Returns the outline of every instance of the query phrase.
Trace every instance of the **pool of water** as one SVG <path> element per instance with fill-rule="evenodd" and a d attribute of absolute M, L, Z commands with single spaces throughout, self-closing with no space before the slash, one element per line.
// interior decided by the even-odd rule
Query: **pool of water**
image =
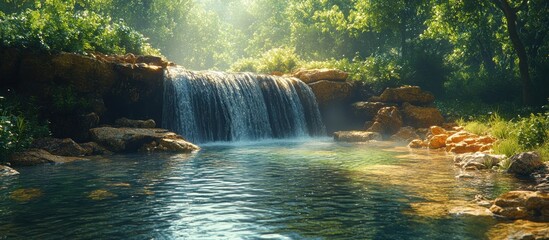
<path fill-rule="evenodd" d="M 386 144 L 351 144 L 335 143 L 328 139 L 308 139 L 205 145 L 200 152 L 188 155 L 121 155 L 74 163 L 21 168 L 19 176 L 3 179 L 0 185 L 0 239 L 293 239 L 483 239 L 488 229 L 497 222 L 491 218 L 484 218 L 449 215 L 448 210 L 454 204 L 469 201 L 478 193 L 492 198 L 503 192 L 517 188 L 521 184 L 501 174 L 479 173 L 473 179 L 456 179 L 460 171 L 452 165 L 451 158 L 442 153 L 425 151 L 411 152 L 407 149 Z"/>

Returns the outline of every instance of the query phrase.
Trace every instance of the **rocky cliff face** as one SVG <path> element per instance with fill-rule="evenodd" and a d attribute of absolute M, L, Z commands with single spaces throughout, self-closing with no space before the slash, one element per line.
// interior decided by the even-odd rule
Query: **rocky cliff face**
<path fill-rule="evenodd" d="M 58 137 L 71 137 L 81 141 L 87 138 L 88 129 L 102 123 L 110 123 L 119 117 L 127 117 L 137 119 L 153 119 L 157 122 L 162 122 L 163 77 L 165 68 L 171 64 L 159 57 L 149 56 L 135 56 L 130 54 L 123 56 L 110 56 L 90 54 L 86 56 L 69 53 L 48 54 L 14 49 L 0 49 L 0 85 L 2 89 L 10 89 L 20 95 L 34 98 L 43 110 L 45 116 L 50 119 L 53 134 Z"/>

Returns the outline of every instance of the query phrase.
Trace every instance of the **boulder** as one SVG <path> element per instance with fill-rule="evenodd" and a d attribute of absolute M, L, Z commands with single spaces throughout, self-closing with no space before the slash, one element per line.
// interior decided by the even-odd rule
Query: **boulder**
<path fill-rule="evenodd" d="M 378 112 L 381 108 L 390 106 L 390 104 L 383 103 L 379 102 L 357 102 L 352 104 L 352 111 L 354 116 L 352 116 L 358 120 L 356 121 L 364 122 L 373 120 Z"/>
<path fill-rule="evenodd" d="M 408 126 L 406 127 L 402 127 L 397 133 L 392 136 L 391 136 L 390 140 L 394 141 L 405 142 L 410 142 L 415 139 L 417 139 L 420 137 L 419 136 L 414 128 Z"/>
<path fill-rule="evenodd" d="M 345 82 L 335 82 L 322 80 L 317 82 L 310 84 L 309 85 L 316 97 L 317 102 L 321 107 L 331 102 L 346 102 L 350 99 L 352 92 L 352 84 Z"/>
<path fill-rule="evenodd" d="M 134 120 L 126 118 L 120 118 L 115 121 L 115 127 L 122 128 L 155 128 L 156 124 L 154 120 L 150 119 L 146 120 Z"/>
<path fill-rule="evenodd" d="M 428 141 L 428 147 L 431 149 L 437 149 L 442 148 L 446 146 L 446 140 L 448 137 L 448 135 L 443 133 L 444 134 L 440 134 L 432 136 Z"/>
<path fill-rule="evenodd" d="M 135 128 L 121 128 L 104 127 L 100 128 L 96 128 L 89 130 L 94 141 L 104 146 L 111 151 L 116 152 L 135 152 L 142 148 L 145 145 L 155 141 L 157 147 L 163 140 L 168 139 L 179 140 L 174 142 L 181 147 L 177 148 L 172 148 L 169 150 L 187 153 L 201 149 L 199 147 L 191 143 L 186 142 L 182 137 L 165 129 L 147 128 L 143 128 L 139 129 Z M 163 151 L 163 148 L 154 148 L 153 150 Z M 170 147 L 174 146 L 167 143 Z"/>
<path fill-rule="evenodd" d="M 20 174 L 19 173 L 19 172 L 8 166 L 2 165 L 0 165 L 0 177 L 12 176 Z"/>
<path fill-rule="evenodd" d="M 446 147 L 447 151 L 452 153 L 459 154 L 467 153 L 471 153 L 488 150 L 491 146 L 486 146 L 481 144 L 477 144 L 475 143 L 471 144 L 464 142 L 460 142 L 460 143 L 448 145 Z"/>
<path fill-rule="evenodd" d="M 46 163 L 54 164 L 71 162 L 81 160 L 86 160 L 85 158 L 75 157 L 68 157 L 53 155 L 47 151 L 42 149 L 29 149 L 25 151 L 12 154 L 9 159 L 9 163 L 13 166 L 31 166 L 38 165 Z"/>
<path fill-rule="evenodd" d="M 398 104 L 405 103 L 410 103 L 420 105 L 427 105 L 433 103 L 435 99 L 433 94 L 427 92 L 416 86 L 403 86 L 398 88 L 388 88 L 378 97 L 372 97 L 369 101 L 375 102 L 398 103 Z"/>
<path fill-rule="evenodd" d="M 401 115 L 399 110 L 395 107 L 384 107 L 379 110 L 374 120 L 373 125 L 366 131 L 374 132 L 378 132 L 382 134 L 388 135 L 392 135 L 398 132 L 401 128 L 403 124 Z"/>
<path fill-rule="evenodd" d="M 447 134 L 447 132 L 444 128 L 437 126 L 431 126 L 430 129 L 430 133 L 433 135 Z"/>
<path fill-rule="evenodd" d="M 545 166 L 540 157 L 538 153 L 532 152 L 523 152 L 525 153 L 520 153 L 513 156 L 509 159 L 510 165 L 507 172 L 522 176 L 528 176 L 536 171 L 544 168 Z"/>
<path fill-rule="evenodd" d="M 494 155 L 478 152 L 470 154 L 462 154 L 454 156 L 454 164 L 459 167 L 463 169 L 470 170 L 476 170 L 489 169 L 499 164 L 506 157 L 503 155 Z"/>
<path fill-rule="evenodd" d="M 87 143 L 83 143 L 79 145 L 84 149 L 85 149 L 86 156 L 101 155 L 109 155 L 113 153 L 100 145 L 94 142 L 89 142 Z"/>
<path fill-rule="evenodd" d="M 31 147 L 34 148 L 43 149 L 47 151 L 52 154 L 62 156 L 82 156 L 86 155 L 87 151 L 78 144 L 69 138 L 62 139 L 52 138 L 42 138 L 34 141 Z"/>
<path fill-rule="evenodd" d="M 466 139 L 473 138 L 477 138 L 478 136 L 478 135 L 470 133 L 466 131 L 463 130 L 449 136 L 446 141 L 446 144 L 449 145 L 456 143 L 459 143 L 465 140 Z"/>
<path fill-rule="evenodd" d="M 383 140 L 380 134 L 376 132 L 358 131 L 340 131 L 334 133 L 334 140 L 340 142 L 365 142 L 374 140 L 379 141 Z"/>
<path fill-rule="evenodd" d="M 420 139 L 415 139 L 411 141 L 408 145 L 409 148 L 422 148 L 426 146 L 426 144 Z"/>
<path fill-rule="evenodd" d="M 348 73 L 335 69 L 300 69 L 292 75 L 299 79 L 308 84 L 322 80 L 337 81 L 342 82 L 346 81 L 348 77 Z"/>
<path fill-rule="evenodd" d="M 438 109 L 434 107 L 420 107 L 412 105 L 408 103 L 404 103 L 402 108 L 404 121 L 406 124 L 416 128 L 428 128 L 436 125 L 440 125 L 444 122 L 444 118 Z"/>
<path fill-rule="evenodd" d="M 530 191 L 512 191 L 501 195 L 495 200 L 494 205 L 490 206 L 490 211 L 497 215 L 510 219 L 523 219 L 545 221 L 549 221 L 549 193 L 545 193 Z"/>
<path fill-rule="evenodd" d="M 197 147 L 193 144 L 186 141 L 182 139 L 174 139 L 164 138 L 160 140 L 158 144 L 159 148 L 163 151 L 174 152 L 189 152 L 195 150 Z"/>
<path fill-rule="evenodd" d="M 492 228 L 487 234 L 487 238 L 493 240 L 545 240 L 549 239 L 549 222 L 535 222 L 524 220 L 517 220 L 517 221 L 506 223 L 508 222 L 499 223 Z"/>

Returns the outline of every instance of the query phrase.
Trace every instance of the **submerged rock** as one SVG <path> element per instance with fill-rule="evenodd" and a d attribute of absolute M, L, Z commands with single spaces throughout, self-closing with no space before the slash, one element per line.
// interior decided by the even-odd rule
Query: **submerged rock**
<path fill-rule="evenodd" d="M 380 141 L 382 140 L 382 136 L 378 133 L 374 132 L 362 131 L 340 131 L 334 133 L 334 139 L 335 141 L 344 142 L 365 142 L 375 140 Z"/>
<path fill-rule="evenodd" d="M 372 97 L 369 101 L 378 102 L 401 103 L 410 103 L 414 104 L 425 105 L 433 103 L 435 99 L 434 95 L 428 92 L 424 91 L 418 86 L 404 86 L 397 88 L 388 88 L 378 97 Z"/>
<path fill-rule="evenodd" d="M 0 177 L 12 176 L 20 174 L 19 173 L 19 172 L 8 166 L 2 165 L 0 165 Z"/>
<path fill-rule="evenodd" d="M 29 188 L 27 189 L 19 189 L 14 191 L 10 194 L 10 198 L 18 202 L 27 202 L 34 199 L 38 198 L 42 196 L 42 191 L 39 189 L 33 188 Z"/>
<path fill-rule="evenodd" d="M 317 82 L 321 80 L 338 81 L 345 82 L 348 77 L 348 73 L 342 71 L 337 69 L 300 69 L 292 75 L 299 79 L 308 84 L 310 83 Z"/>
<path fill-rule="evenodd" d="M 526 152 L 518 154 L 513 156 L 509 159 L 510 165 L 507 172 L 522 176 L 527 176 L 545 167 L 544 163 L 542 162 L 540 157 L 538 153 L 532 152 Z"/>
<path fill-rule="evenodd" d="M 82 160 L 88 160 L 80 157 L 70 157 L 54 155 L 44 150 L 40 149 L 28 149 L 27 151 L 12 154 L 9 159 L 12 166 L 30 166 L 42 164 L 47 163 L 53 164 L 70 162 Z"/>
<path fill-rule="evenodd" d="M 90 130 L 93 140 L 98 143 L 104 146 L 111 151 L 116 152 L 136 152 L 141 149 L 142 151 L 144 146 L 148 146 L 154 141 L 154 148 L 146 148 L 150 151 L 172 151 L 184 153 L 189 153 L 200 149 L 199 147 L 186 141 L 180 136 L 174 133 L 164 129 L 148 128 L 137 129 L 135 128 L 121 128 L 103 127 Z"/>
<path fill-rule="evenodd" d="M 534 240 L 549 239 L 549 222 L 534 222 L 523 220 L 518 220 L 511 223 L 500 223 L 495 226 L 487 232 L 487 237 L 492 240 Z"/>
<path fill-rule="evenodd" d="M 103 189 L 98 189 L 100 190 L 95 190 L 91 192 L 88 196 L 90 199 L 98 201 L 102 200 L 109 199 L 117 197 L 117 195 L 108 191 Z"/>
<path fill-rule="evenodd" d="M 444 123 L 444 118 L 438 109 L 434 107 L 423 107 L 415 106 L 406 102 L 403 105 L 402 110 L 404 122 L 408 125 L 417 128 L 428 128 L 435 125 L 440 125 Z"/>
<path fill-rule="evenodd" d="M 511 219 L 525 219 L 534 220 L 549 221 L 549 193 L 545 193 L 529 191 L 511 191 L 500 196 L 495 200 L 494 205 L 491 206 L 490 211 L 497 215 Z"/>

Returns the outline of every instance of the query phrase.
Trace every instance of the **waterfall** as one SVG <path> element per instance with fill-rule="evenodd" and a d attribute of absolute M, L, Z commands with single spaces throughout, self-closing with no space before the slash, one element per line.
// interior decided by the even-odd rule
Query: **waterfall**
<path fill-rule="evenodd" d="M 170 67 L 165 74 L 164 88 L 163 127 L 175 131 L 191 141 L 199 143 L 217 141 L 236 141 L 272 138 L 284 138 L 314 136 L 320 136 L 325 134 L 325 129 L 321 119 L 315 97 L 311 90 L 306 84 L 299 80 L 291 78 L 243 73 L 226 73 L 209 71 L 201 72 L 188 71 L 180 67 Z"/>

